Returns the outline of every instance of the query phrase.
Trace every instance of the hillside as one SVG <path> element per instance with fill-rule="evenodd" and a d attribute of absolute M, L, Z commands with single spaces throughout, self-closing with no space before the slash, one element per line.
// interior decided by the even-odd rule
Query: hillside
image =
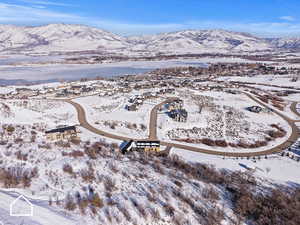
<path fill-rule="evenodd" d="M 0 51 L 5 52 L 12 52 L 10 51 L 19 52 L 45 52 L 47 53 L 57 51 L 64 51 L 62 52 L 73 51 L 102 50 L 119 49 L 125 48 L 128 45 L 125 38 L 113 34 L 102 30 L 85 26 L 78 25 L 51 24 L 46 26 L 32 27 L 24 27 L 4 25 L 0 26 Z"/>
<path fill-rule="evenodd" d="M 228 31 L 222 30 L 186 30 L 188 31 L 183 31 L 167 33 L 149 36 L 128 38 L 130 42 L 135 44 L 134 49 L 138 49 L 142 50 L 166 52 L 173 53 L 206 53 L 210 52 L 217 53 L 226 53 L 230 51 L 264 51 L 272 49 L 272 47 L 270 43 L 263 39 L 252 36 L 248 34 Z"/>
<path fill-rule="evenodd" d="M 177 54 L 200 53 L 228 53 L 273 51 L 279 48 L 288 50 L 297 48 L 298 50 L 300 45 L 300 40 L 296 38 L 268 39 L 256 37 L 250 34 L 223 30 L 189 30 L 157 34 L 155 35 L 128 37 L 124 37 L 96 28 L 80 25 L 56 24 L 44 25 L 46 26 L 29 27 L 6 25 L 0 25 L 0 52 L 5 53 L 44 53 L 48 54 L 52 52 L 92 51 L 105 52 L 113 52 L 119 54 L 130 54 L 138 52 L 151 53 Z"/>
<path fill-rule="evenodd" d="M 298 50 L 300 49 L 300 38 L 278 38 L 280 39 L 276 39 L 272 41 L 273 45 L 274 45 L 279 48 L 283 49 Z"/>

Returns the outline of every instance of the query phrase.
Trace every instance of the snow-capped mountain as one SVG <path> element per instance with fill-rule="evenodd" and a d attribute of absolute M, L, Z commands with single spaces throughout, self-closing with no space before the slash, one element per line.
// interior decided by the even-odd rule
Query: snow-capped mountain
<path fill-rule="evenodd" d="M 118 49 L 126 48 L 128 44 L 125 38 L 119 36 L 103 30 L 86 26 L 80 25 L 50 24 L 50 25 L 34 27 L 25 27 L 5 25 L 0 25 L 0 51 L 25 51 L 42 52 L 65 51 L 76 51 Z"/>
<path fill-rule="evenodd" d="M 249 52 L 267 51 L 274 50 L 278 48 L 291 49 L 296 48 L 300 49 L 300 39 L 267 39 L 256 37 L 250 34 L 223 30 L 190 30 L 153 35 L 130 37 L 124 37 L 96 28 L 80 25 L 54 24 L 44 26 L 30 27 L 7 25 L 0 25 L 0 52 L 27 53 L 25 52 L 38 53 L 65 52 L 80 51 L 101 51 L 128 54 L 140 52 L 149 53 L 179 54 L 196 53 L 226 53 Z"/>
<path fill-rule="evenodd" d="M 241 33 L 222 30 L 186 30 L 188 31 L 183 31 L 159 34 L 150 36 L 136 37 L 129 38 L 129 41 L 134 44 L 134 49 L 138 49 L 140 50 L 145 49 L 151 51 L 156 51 L 174 53 L 193 53 L 216 52 L 223 53 L 235 51 L 264 51 L 272 49 L 271 44 L 264 39 L 255 37 L 245 33 Z"/>
<path fill-rule="evenodd" d="M 284 49 L 295 50 L 300 50 L 300 38 L 278 38 L 280 39 L 276 39 L 272 40 L 273 45 L 274 45 L 278 48 Z"/>

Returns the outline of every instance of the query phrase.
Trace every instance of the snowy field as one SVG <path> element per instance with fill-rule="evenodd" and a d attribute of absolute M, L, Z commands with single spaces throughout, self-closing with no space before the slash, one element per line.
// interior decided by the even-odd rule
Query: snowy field
<path fill-rule="evenodd" d="M 74 101 L 82 105 L 86 112 L 87 120 L 95 127 L 108 132 L 129 137 L 142 138 L 147 138 L 149 133 L 149 128 L 150 112 L 152 108 L 163 100 L 159 99 L 146 100 L 137 111 L 129 111 L 124 108 L 128 104 L 128 100 L 137 93 L 133 92 L 128 94 L 118 94 L 110 97 L 106 97 L 92 96 L 74 99 Z"/>
<path fill-rule="evenodd" d="M 279 155 L 271 155 L 266 159 L 263 157 L 254 159 L 252 158 L 249 159 L 243 158 L 244 159 L 238 158 L 239 159 L 226 157 L 226 158 L 219 156 L 212 156 L 205 154 L 197 153 L 180 149 L 172 149 L 170 155 L 175 154 L 181 157 L 185 160 L 192 162 L 196 162 L 214 165 L 218 169 L 227 169 L 233 171 L 239 171 L 244 172 L 250 169 L 253 173 L 255 177 L 264 179 L 268 179 L 276 183 L 288 185 L 293 185 L 293 183 L 300 183 L 300 174 L 294 171 L 299 171 L 300 167 L 300 163 L 288 157 L 283 157 Z M 297 155 L 300 156 L 300 151 Z"/>
<path fill-rule="evenodd" d="M 261 85 L 249 85 L 249 86 L 260 89 L 261 90 L 267 91 L 272 94 L 276 95 L 276 93 L 280 92 L 291 91 L 291 89 L 285 88 L 276 87 Z M 289 94 L 288 96 L 280 96 L 280 98 L 284 99 L 286 101 L 300 101 L 300 95 L 300 91 L 297 91 L 298 93 Z M 285 87 L 285 84 L 284 85 Z"/>
<path fill-rule="evenodd" d="M 27 124 L 42 123 L 46 124 L 50 128 L 54 128 L 59 125 L 71 125 L 78 124 L 77 115 L 75 108 L 71 105 L 67 103 L 49 100 L 36 100 L 33 99 L 29 100 L 10 100 L 0 101 L 0 109 L 1 123 L 8 124 Z"/>
<path fill-rule="evenodd" d="M 292 77 L 291 75 L 258 75 L 253 77 L 241 76 L 223 77 L 217 78 L 217 80 L 226 81 L 230 81 L 247 82 L 264 84 L 269 85 L 276 85 L 285 87 L 288 86 L 299 88 L 300 86 L 300 80 L 293 82 L 291 81 Z"/>
<path fill-rule="evenodd" d="M 169 118 L 166 113 L 160 113 L 158 119 L 158 134 L 160 139 L 179 143 L 183 143 L 194 146 L 207 149 L 232 152 L 253 152 L 262 151 L 278 145 L 286 140 L 291 135 L 291 130 L 288 124 L 282 118 L 271 112 L 254 113 L 246 110 L 247 107 L 254 106 L 258 104 L 243 94 L 237 94 L 235 95 L 222 92 L 209 91 L 201 92 L 196 91 L 192 92 L 187 91 L 183 91 L 180 95 L 185 102 L 184 107 L 188 112 L 188 118 L 186 123 L 176 122 Z M 252 144 L 258 142 L 264 142 L 268 136 L 268 132 L 274 129 L 270 127 L 274 123 L 286 131 L 286 135 L 271 141 L 267 141 L 267 145 L 258 147 L 254 146 L 248 149 L 238 147 L 234 144 L 242 143 Z M 198 140 L 204 139 L 202 138 L 213 140 L 221 140 L 223 145 L 224 141 L 228 143 L 234 143 L 226 147 L 210 146 Z M 199 113 L 199 103 L 206 106 L 202 108 L 201 113 Z"/>

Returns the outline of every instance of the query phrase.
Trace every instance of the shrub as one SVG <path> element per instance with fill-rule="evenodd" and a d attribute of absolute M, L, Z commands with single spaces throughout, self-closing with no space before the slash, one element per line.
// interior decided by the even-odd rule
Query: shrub
<path fill-rule="evenodd" d="M 2 168 L 0 170 L 0 182 L 2 182 L 3 183 L 5 188 L 15 188 L 22 184 L 24 188 L 26 187 L 30 187 L 32 179 L 38 176 L 38 170 L 36 167 L 32 169 L 27 169 L 20 167 L 16 166 L 18 167 Z"/>
<path fill-rule="evenodd" d="M 172 217 L 173 217 L 175 213 L 175 209 L 172 205 L 168 204 L 165 204 L 164 206 L 164 210 L 166 213 L 168 215 Z"/>
<path fill-rule="evenodd" d="M 13 133 L 15 131 L 15 127 L 14 127 L 10 125 L 10 126 L 7 127 L 6 130 L 8 133 Z"/>
<path fill-rule="evenodd" d="M 208 139 L 209 138 L 204 138 L 203 140 L 202 138 L 202 143 L 209 146 L 215 146 L 216 145 L 214 140 Z"/>
<path fill-rule="evenodd" d="M 84 152 L 75 150 L 68 154 L 70 157 L 78 158 L 79 157 L 83 157 L 84 156 Z"/>
<path fill-rule="evenodd" d="M 82 214 L 85 214 L 86 210 L 87 206 L 88 208 L 89 201 L 86 199 L 81 199 L 78 203 L 79 208 Z"/>
<path fill-rule="evenodd" d="M 288 194 L 289 191 L 284 191 L 279 189 L 270 191 L 272 193 L 265 194 L 261 193 L 257 194 L 253 193 L 247 188 L 243 188 L 236 196 L 234 203 L 235 212 L 247 219 L 251 220 L 253 224 L 257 225 L 264 224 L 298 224 L 300 220 L 299 209 L 300 211 L 300 189 L 293 190 Z"/>
<path fill-rule="evenodd" d="M 145 131 L 147 129 L 146 125 L 142 124 L 140 124 L 140 126 L 141 130 Z"/>
<path fill-rule="evenodd" d="M 97 192 L 96 195 L 95 193 L 90 201 L 91 205 L 96 208 L 102 208 L 103 206 L 103 202 L 101 198 L 99 196 Z"/>
<path fill-rule="evenodd" d="M 228 145 L 226 141 L 224 140 L 216 140 L 215 142 L 216 146 L 223 147 L 227 147 Z"/>
<path fill-rule="evenodd" d="M 74 211 L 76 208 L 76 204 L 72 195 L 70 194 L 68 194 L 65 201 L 65 209 L 70 211 Z"/>
<path fill-rule="evenodd" d="M 91 168 L 87 169 L 84 169 L 80 170 L 80 175 L 84 181 L 89 182 L 93 182 L 95 179 L 94 170 Z"/>
<path fill-rule="evenodd" d="M 285 133 L 280 131 L 277 131 L 271 130 L 267 132 L 270 137 L 275 138 L 281 138 L 285 136 Z"/>
<path fill-rule="evenodd" d="M 119 171 L 118 167 L 117 166 L 114 162 L 110 162 L 108 166 L 109 166 L 110 170 L 115 173 L 118 173 Z"/>
<path fill-rule="evenodd" d="M 183 186 L 181 182 L 177 180 L 175 180 L 173 181 L 175 185 L 181 188 Z"/>
<path fill-rule="evenodd" d="M 75 145 L 79 145 L 81 142 L 82 141 L 78 138 L 72 138 L 71 141 L 71 143 Z"/>
<path fill-rule="evenodd" d="M 97 159 L 97 153 L 96 149 L 89 147 L 85 148 L 85 151 L 84 151 L 86 155 L 88 155 L 89 158 L 93 159 Z"/>
<path fill-rule="evenodd" d="M 240 140 L 237 144 L 237 147 L 243 148 L 247 148 L 248 146 L 248 144 Z"/>
<path fill-rule="evenodd" d="M 115 189 L 116 185 L 115 181 L 110 177 L 108 176 L 106 176 L 104 180 L 104 186 L 106 190 L 106 191 L 111 192 Z"/>
<path fill-rule="evenodd" d="M 66 163 L 63 167 L 63 171 L 70 174 L 73 174 L 73 169 L 71 165 L 67 164 Z"/>
<path fill-rule="evenodd" d="M 61 141 L 63 140 L 55 142 L 55 145 L 59 147 L 66 148 L 70 148 L 71 146 L 70 142 L 66 141 Z"/>
<path fill-rule="evenodd" d="M 16 155 L 18 160 L 27 161 L 28 157 L 28 154 L 23 154 L 20 149 L 17 153 L 16 151 Z"/>
<path fill-rule="evenodd" d="M 219 200 L 219 195 L 217 191 L 216 192 L 212 186 L 208 186 L 206 187 L 202 190 L 202 196 L 210 201 L 215 202 L 217 200 Z"/>

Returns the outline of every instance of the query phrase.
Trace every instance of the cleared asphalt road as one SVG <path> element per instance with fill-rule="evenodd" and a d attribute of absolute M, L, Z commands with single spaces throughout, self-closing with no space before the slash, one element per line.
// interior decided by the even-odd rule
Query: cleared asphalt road
<path fill-rule="evenodd" d="M 299 130 L 295 124 L 299 120 L 292 120 L 280 112 L 276 110 L 271 110 L 276 114 L 282 118 L 291 126 L 292 132 L 288 140 L 281 144 L 264 151 L 256 152 L 232 152 L 214 151 L 207 149 L 191 146 L 183 144 L 171 143 L 163 141 L 161 143 L 162 146 L 166 146 L 169 148 L 178 148 L 190 151 L 202 153 L 206 154 L 223 156 L 236 157 L 251 157 L 267 155 L 277 153 L 291 146 L 300 136 Z M 76 108 L 78 115 L 78 119 L 81 126 L 94 133 L 102 136 L 118 140 L 128 141 L 135 138 L 133 138 L 117 135 L 100 130 L 96 128 L 89 124 L 86 118 L 86 114 L 83 108 L 80 104 L 76 103 L 71 100 L 63 100 L 72 105 Z M 149 139 L 157 139 L 157 112 L 160 107 L 166 103 L 170 101 L 170 99 L 168 99 L 163 102 L 157 105 L 152 109 L 150 118 L 149 133 Z M 243 93 L 258 104 L 266 108 L 270 108 L 268 105 L 263 103 L 248 93 Z M 247 149 L 244 150 L 247 151 Z"/>
<path fill-rule="evenodd" d="M 173 98 L 168 98 L 164 101 L 154 107 L 151 111 L 150 115 L 149 130 L 149 139 L 152 140 L 156 140 L 157 138 L 157 115 L 160 108 L 164 105 L 178 99 L 177 97 L 171 97 Z"/>
<path fill-rule="evenodd" d="M 299 118 L 300 116 L 300 109 L 298 112 L 297 107 L 298 102 L 297 104 L 297 102 L 293 102 L 291 106 L 291 108 L 292 112 L 298 116 Z M 299 120 L 296 120 L 296 122 L 300 122 L 300 118 Z"/>

